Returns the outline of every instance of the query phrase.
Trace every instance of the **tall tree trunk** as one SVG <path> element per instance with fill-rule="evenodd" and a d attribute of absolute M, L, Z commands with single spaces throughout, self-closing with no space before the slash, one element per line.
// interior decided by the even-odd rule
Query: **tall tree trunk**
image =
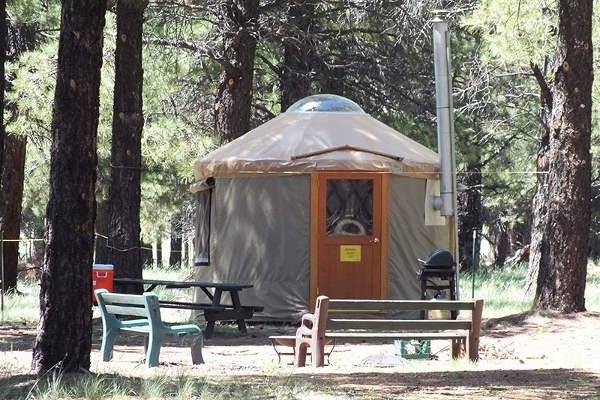
<path fill-rule="evenodd" d="M 592 0 L 559 0 L 558 60 L 560 65 L 555 71 L 552 84 L 552 116 L 549 142 L 548 195 L 547 200 L 547 222 L 544 226 L 543 239 L 548 251 L 547 262 L 540 264 L 534 305 L 535 309 L 549 309 L 567 312 L 585 311 L 585 287 L 587 271 L 587 250 L 591 213 L 590 201 L 591 191 L 591 157 L 590 153 L 593 69 L 592 42 Z"/>
<path fill-rule="evenodd" d="M 109 256 L 108 239 L 107 235 L 109 230 L 109 220 L 110 218 L 108 208 L 108 199 L 103 201 L 97 201 L 95 228 L 95 232 L 97 232 L 95 239 L 95 262 L 103 264 L 109 263 Z"/>
<path fill-rule="evenodd" d="M 53 108 L 49 200 L 47 208 L 46 243 L 40 294 L 40 316 L 37 335 L 33 351 L 33 366 L 38 375 L 54 368 L 64 372 L 78 372 L 89 369 L 92 335 L 91 283 L 94 237 L 96 168 L 97 164 L 97 133 L 99 113 L 99 90 L 103 51 L 103 30 L 105 23 L 106 0 L 63 0 L 59 41 L 57 78 Z"/>
<path fill-rule="evenodd" d="M 111 153 L 111 175 L 109 191 L 109 213 L 110 217 L 108 234 L 109 260 L 115 266 L 114 277 L 142 278 L 140 226 L 141 178 L 141 138 L 143 126 L 142 93 L 143 80 L 142 57 L 142 37 L 143 15 L 149 1 L 131 0 L 119 0 L 117 7 L 117 29 L 113 121 L 113 131 Z M 116 289 L 121 292 L 129 291 L 141 293 L 144 288 L 123 286 Z"/>
<path fill-rule="evenodd" d="M 252 106 L 253 91 L 254 61 L 256 53 L 259 9 L 259 0 L 226 0 L 221 2 L 221 12 L 223 36 L 223 57 L 221 61 L 222 70 L 219 79 L 214 107 L 216 130 L 223 144 L 241 136 L 250 130 L 250 121 Z"/>
<path fill-rule="evenodd" d="M 494 258 L 494 266 L 498 267 L 503 266 L 510 255 L 512 255 L 514 234 L 513 233 L 513 226 L 511 223 L 503 221 L 500 217 L 494 225 L 491 233 L 490 231 L 490 236 L 494 238 L 492 242 Z"/>
<path fill-rule="evenodd" d="M 182 236 L 183 238 L 182 224 L 179 222 L 172 222 L 171 226 L 170 239 L 170 243 L 169 266 L 181 265 L 182 260 L 182 242 L 183 244 Z M 183 217 L 179 214 L 178 218 L 180 219 Z"/>
<path fill-rule="evenodd" d="M 541 101 L 539 115 L 540 121 L 538 151 L 536 165 L 537 172 L 536 181 L 536 192 L 533 199 L 532 204 L 533 215 L 532 220 L 532 231 L 530 255 L 528 270 L 526 280 L 526 292 L 531 294 L 535 293 L 540 265 L 548 263 L 548 257 L 550 253 L 548 247 L 549 243 L 545 239 L 544 233 L 548 231 L 547 225 L 548 221 L 547 209 L 548 189 L 548 176 L 549 158 L 550 122 L 552 111 L 552 94 L 544 78 L 547 74 L 551 64 L 546 60 L 543 73 L 537 65 L 532 65 L 532 69 L 541 89 Z"/>
<path fill-rule="evenodd" d="M 340 65 L 336 65 L 337 60 L 329 63 L 321 62 L 319 70 L 319 82 L 321 86 L 321 93 L 326 93 L 335 94 L 343 96 L 345 95 L 344 90 L 344 78 L 346 75 L 346 71 Z"/>
<path fill-rule="evenodd" d="M 4 288 L 7 291 L 14 291 L 17 287 L 17 278 L 19 254 L 19 243 L 23 193 L 24 173 L 27 138 L 9 134 L 5 139 L 4 160 L 4 166 L 7 167 L 2 169 L 2 191 L 0 192 L 2 227 L 4 234 L 4 239 L 13 240 L 4 242 L 3 246 Z"/>
<path fill-rule="evenodd" d="M 4 242 L 3 254 L 4 280 L 4 288 L 8 291 L 17 290 L 17 278 L 19 254 L 19 242 L 24 180 L 24 173 L 27 138 L 12 134 L 7 137 L 2 123 L 2 138 L 3 148 L 1 149 L 3 160 L 0 166 L 0 228 L 4 233 L 4 239 L 12 240 Z M 8 24 L 3 19 L 3 28 L 6 33 L 3 37 L 3 55 L 5 60 L 14 61 L 24 52 L 33 48 L 36 40 L 36 26 L 21 24 L 16 25 Z M 7 115 L 15 116 L 17 113 L 16 104 L 11 102 L 3 107 Z M 6 91 L 11 91 L 11 85 L 4 85 Z M 7 124 L 11 122 L 9 117 Z M 4 80 L 4 73 L 1 74 Z"/>
<path fill-rule="evenodd" d="M 312 54 L 314 50 L 311 44 L 311 31 L 316 22 L 314 15 L 315 5 L 313 0 L 308 1 L 298 1 L 290 2 L 288 13 L 288 25 L 296 30 L 291 32 L 289 36 L 285 38 L 283 43 L 284 49 L 284 62 L 282 74 L 281 112 L 283 112 L 295 102 L 309 95 L 310 95 L 311 80 L 310 75 Z"/>
<path fill-rule="evenodd" d="M 481 193 L 479 189 L 482 183 L 481 166 L 479 163 L 471 163 L 466 165 L 462 183 L 470 189 L 458 196 L 459 231 L 458 234 L 460 259 L 458 261 L 461 266 L 461 270 L 470 270 L 473 266 L 473 247 L 475 243 L 475 254 L 479 254 L 479 241 L 474 241 L 473 232 L 480 232 L 483 224 L 483 206 Z"/>
<path fill-rule="evenodd" d="M 5 73 L 7 26 L 6 21 L 7 17 L 6 12 L 6 0 L 0 0 L 0 104 L 4 109 L 4 96 L 6 84 Z M 4 163 L 4 144 L 5 138 L 4 115 L 3 111 L 0 115 L 0 171 L 2 171 Z M 3 231 L 3 219 L 0 215 L 0 231 Z M 0 173 L 0 191 L 3 189 L 2 184 L 2 173 Z"/>

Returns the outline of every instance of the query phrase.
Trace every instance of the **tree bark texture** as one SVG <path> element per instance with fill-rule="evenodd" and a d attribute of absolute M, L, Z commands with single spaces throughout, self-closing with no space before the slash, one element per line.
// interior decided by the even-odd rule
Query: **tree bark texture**
<path fill-rule="evenodd" d="M 509 257 L 514 253 L 514 241 L 515 236 L 513 231 L 514 225 L 505 221 L 504 222 L 500 216 L 495 222 L 493 226 L 490 230 L 489 237 L 490 235 L 493 250 L 494 260 L 494 266 L 499 267 L 504 265 Z"/>
<path fill-rule="evenodd" d="M 99 87 L 103 53 L 103 30 L 105 23 L 106 0 L 63 0 L 57 66 L 57 77 L 53 108 L 49 200 L 47 208 L 46 243 L 40 294 L 40 317 L 37 335 L 33 351 L 33 366 L 38 375 L 56 367 L 61 372 L 79 372 L 89 369 L 92 334 L 91 284 L 94 238 L 96 168 L 97 164 L 97 132 L 99 113 Z"/>
<path fill-rule="evenodd" d="M 182 245 L 183 241 L 182 240 L 181 233 L 174 229 L 173 230 L 170 238 L 171 248 L 169 259 L 169 266 L 175 266 L 182 263 Z"/>
<path fill-rule="evenodd" d="M 223 47 L 223 56 L 220 61 L 222 70 L 219 79 L 214 107 L 216 130 L 222 143 L 228 142 L 241 136 L 250 130 L 250 122 L 252 106 L 253 90 L 254 62 L 257 44 L 259 7 L 259 0 L 227 0 L 220 3 L 221 8 Z"/>
<path fill-rule="evenodd" d="M 312 62 L 314 48 L 312 42 L 311 31 L 317 22 L 314 15 L 315 6 L 314 1 L 290 2 L 288 13 L 288 25 L 294 29 L 289 36 L 284 38 L 284 62 L 282 74 L 281 109 L 282 112 L 286 111 L 292 104 L 301 99 L 310 95 Z"/>
<path fill-rule="evenodd" d="M 461 271 L 467 271 L 472 269 L 474 265 L 473 252 L 475 255 L 479 254 L 479 242 L 475 240 L 474 244 L 473 232 L 480 232 L 483 224 L 483 207 L 481 191 L 479 189 L 482 183 L 481 167 L 480 163 L 470 163 L 465 168 L 463 184 L 471 189 L 466 191 L 458 196 L 459 230 L 458 234 L 460 259 L 456 261 L 460 264 Z"/>
<path fill-rule="evenodd" d="M 109 259 L 108 236 L 106 236 L 109 231 L 109 220 L 110 218 L 108 208 L 109 207 L 108 200 L 100 201 L 97 200 L 96 212 L 95 229 L 96 234 L 95 241 L 95 262 L 101 264 L 105 264 L 109 263 Z"/>
<path fill-rule="evenodd" d="M 111 176 L 109 190 L 109 229 L 108 233 L 109 263 L 114 264 L 114 277 L 142 278 L 142 270 L 140 236 L 141 168 L 141 139 L 143 126 L 142 93 L 143 79 L 142 56 L 142 37 L 143 15 L 148 2 L 138 0 L 118 1 L 117 8 L 117 27 L 114 98 L 111 157 Z M 119 291 L 143 292 L 143 287 L 118 287 Z"/>
<path fill-rule="evenodd" d="M 2 219 L 2 229 L 4 233 L 3 254 L 4 258 L 3 262 L 4 270 L 4 288 L 7 292 L 17 290 L 17 280 L 19 253 L 20 226 L 21 220 L 26 146 L 27 138 L 9 134 L 5 139 L 4 160 L 2 171 L 2 189 L 0 193 L 0 219 Z"/>
<path fill-rule="evenodd" d="M 532 220 L 532 232 L 530 258 L 526 280 L 526 292 L 530 294 L 535 294 L 540 265 L 548 263 L 549 250 L 544 235 L 548 231 L 547 227 L 548 219 L 547 210 L 548 186 L 549 145 L 551 118 L 552 96 L 547 83 L 544 78 L 549 68 L 548 62 L 544 68 L 545 73 L 542 73 L 537 66 L 534 66 L 534 73 L 538 78 L 541 89 L 540 122 L 538 151 L 536 165 L 537 174 L 536 179 L 536 192 L 533 199 L 532 204 L 533 215 Z"/>
<path fill-rule="evenodd" d="M 6 20 L 6 0 L 0 0 L 0 78 L 0 105 L 4 105 L 4 96 L 6 85 L 5 72 L 7 27 Z M 0 171 L 2 171 L 4 160 L 4 148 L 5 136 L 4 117 L 4 113 L 0 113 Z M 2 175 L 0 172 L 0 190 L 2 190 Z M 0 230 L 3 230 L 3 221 L 0 217 Z"/>
<path fill-rule="evenodd" d="M 587 271 L 587 251 L 591 213 L 590 201 L 591 193 L 591 156 L 590 152 L 593 72 L 592 41 L 592 0 L 559 0 L 558 66 L 553 77 L 552 87 L 553 101 L 549 143 L 548 195 L 546 199 L 547 217 L 542 240 L 547 251 L 547 262 L 540 263 L 534 307 L 538 309 L 549 309 L 567 312 L 585 311 L 585 286 Z"/>
<path fill-rule="evenodd" d="M 3 231 L 5 240 L 3 249 L 4 261 L 4 288 L 8 291 L 13 291 L 17 289 L 17 281 L 19 254 L 20 225 L 21 221 L 25 163 L 27 138 L 15 135 L 6 136 L 3 121 L 4 112 L 0 120 L 2 139 L 0 143 L 3 160 L 0 164 L 0 227 Z M 2 50 L 3 60 L 13 61 L 17 60 L 18 56 L 34 47 L 36 36 L 36 26 L 21 24 L 16 25 L 8 24 L 3 19 L 2 24 Z M 5 113 L 10 116 L 8 122 L 18 111 L 15 103 L 5 104 L 3 99 L 0 104 L 4 104 Z M 11 90 L 11 85 L 2 84 L 4 89 Z M 1 77 L 4 81 L 4 71 Z M 0 15 L 5 15 L 4 11 Z"/>

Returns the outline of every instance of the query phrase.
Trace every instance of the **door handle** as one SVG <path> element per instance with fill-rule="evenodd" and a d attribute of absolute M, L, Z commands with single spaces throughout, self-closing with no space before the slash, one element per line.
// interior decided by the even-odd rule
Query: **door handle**
<path fill-rule="evenodd" d="M 379 238 L 375 238 L 373 239 L 369 242 L 375 243 L 379 243 L 380 241 L 380 239 Z"/>

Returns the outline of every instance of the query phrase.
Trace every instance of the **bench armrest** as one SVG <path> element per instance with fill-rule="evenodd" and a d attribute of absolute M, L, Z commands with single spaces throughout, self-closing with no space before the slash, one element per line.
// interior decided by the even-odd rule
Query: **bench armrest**
<path fill-rule="evenodd" d="M 135 327 L 146 326 L 150 325 L 148 319 L 137 319 L 135 320 L 130 320 L 120 321 L 120 325 L 124 328 L 129 327 Z"/>
<path fill-rule="evenodd" d="M 314 314 L 310 313 L 307 313 L 303 315 L 301 319 L 301 325 L 304 325 L 308 323 L 313 324 L 314 324 L 315 317 Z"/>
<path fill-rule="evenodd" d="M 299 327 L 296 332 L 296 337 L 310 337 L 313 332 L 313 328 L 315 324 L 315 318 L 314 314 L 310 313 L 305 313 L 301 318 L 301 322 Z"/>

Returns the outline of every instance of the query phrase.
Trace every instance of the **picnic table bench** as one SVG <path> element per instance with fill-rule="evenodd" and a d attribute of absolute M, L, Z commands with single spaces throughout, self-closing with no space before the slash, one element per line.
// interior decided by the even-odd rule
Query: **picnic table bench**
<path fill-rule="evenodd" d="M 247 334 L 246 321 L 252 319 L 254 312 L 263 312 L 264 306 L 245 305 L 241 303 L 239 293 L 244 289 L 252 288 L 254 285 L 246 284 L 226 283 L 222 282 L 176 281 L 124 278 L 115 278 L 113 283 L 124 285 L 148 285 L 144 290 L 147 292 L 154 290 L 157 286 L 163 286 L 168 289 L 175 289 L 198 288 L 206 295 L 208 302 L 160 301 L 161 308 L 174 308 L 179 309 L 203 311 L 204 319 L 208 322 L 204 332 L 205 338 L 210 338 L 213 332 L 216 321 L 236 321 L 237 323 L 239 332 L 243 335 Z M 223 295 L 228 292 L 232 303 L 223 303 Z M 215 292 L 213 294 L 209 288 Z"/>
<path fill-rule="evenodd" d="M 113 349 L 117 337 L 122 334 L 144 336 L 144 348 L 146 356 L 146 367 L 158 366 L 160 349 L 164 342 L 184 340 L 189 337 L 192 341 L 191 350 L 193 364 L 203 364 L 202 349 L 203 340 L 201 328 L 192 324 L 174 325 L 170 326 L 163 323 L 160 312 L 160 303 L 156 294 L 149 292 L 139 295 L 109 293 L 106 289 L 99 289 L 94 292 L 101 311 L 103 326 L 103 335 L 101 349 L 101 361 L 110 361 L 113 357 Z M 121 316 L 139 317 L 131 320 L 121 320 Z"/>
<path fill-rule="evenodd" d="M 483 305 L 483 300 L 461 301 L 393 300 L 331 299 L 325 296 L 318 296 L 314 313 L 308 313 L 303 316 L 295 337 L 294 364 L 299 367 L 306 364 L 307 347 L 311 347 L 312 366 L 319 367 L 324 366 L 325 345 L 332 340 L 366 339 L 451 340 L 451 353 L 453 358 L 459 357 L 462 345 L 471 362 L 478 360 L 479 339 Z M 420 311 L 422 310 L 431 311 L 436 310 L 471 311 L 468 317 L 462 315 L 457 319 L 438 319 L 434 320 L 387 318 L 387 313 L 391 311 Z"/>

